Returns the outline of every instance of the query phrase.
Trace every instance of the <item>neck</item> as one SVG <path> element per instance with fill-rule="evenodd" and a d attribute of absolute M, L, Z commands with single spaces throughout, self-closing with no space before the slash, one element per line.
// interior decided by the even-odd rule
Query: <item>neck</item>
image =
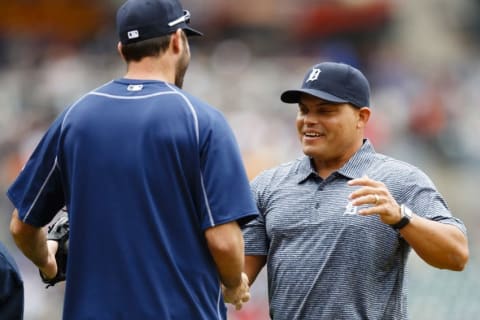
<path fill-rule="evenodd" d="M 173 64 L 169 63 L 164 59 L 160 59 L 152 57 L 147 57 L 137 62 L 130 62 L 127 67 L 127 72 L 124 76 L 124 78 L 131 79 L 149 80 L 153 80 L 164 81 L 170 83 L 175 83 L 175 72 L 173 67 L 172 69 Z"/>
<path fill-rule="evenodd" d="M 345 165 L 363 145 L 363 139 L 348 149 L 343 151 L 339 156 L 326 159 L 321 159 L 313 157 L 313 161 L 317 172 L 319 176 L 323 179 L 325 179 L 329 176 L 334 172 L 337 171 Z"/>
<path fill-rule="evenodd" d="M 341 168 L 344 164 L 348 162 L 349 158 L 347 159 L 343 159 L 339 160 L 337 159 L 329 161 L 323 161 L 313 160 L 318 174 L 322 179 L 326 179 L 327 178 L 334 172 Z"/>

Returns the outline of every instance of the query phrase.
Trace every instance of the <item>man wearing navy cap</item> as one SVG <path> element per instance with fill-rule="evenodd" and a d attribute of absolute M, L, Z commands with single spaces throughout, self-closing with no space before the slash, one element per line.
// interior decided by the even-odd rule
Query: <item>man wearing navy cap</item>
<path fill-rule="evenodd" d="M 8 196 L 16 207 L 11 222 L 11 231 L 16 243 L 47 279 L 56 277 L 57 267 L 53 250 L 49 248 L 42 227 L 49 223 L 60 209 L 66 206 L 69 218 L 69 250 L 63 318 L 69 320 L 82 319 L 222 319 L 226 319 L 225 302 L 231 302 L 238 309 L 249 299 L 248 280 L 244 272 L 244 248 L 240 226 L 258 215 L 235 138 L 223 115 L 217 110 L 181 89 L 190 58 L 188 37 L 202 34 L 188 26 L 191 14 L 175 0 L 129 0 L 117 12 L 118 50 L 128 67 L 124 77 L 110 82 L 86 94 L 67 108 L 52 124 L 8 192 Z"/>
<path fill-rule="evenodd" d="M 261 173 L 251 184 L 260 213 L 257 219 L 247 224 L 244 228 L 247 275 L 252 283 L 265 264 L 267 265 L 270 308 L 270 316 L 274 320 L 389 319 L 408 319 L 405 277 L 407 258 L 411 248 L 425 261 L 434 267 L 459 271 L 464 268 L 469 256 L 465 225 L 453 216 L 444 200 L 426 174 L 414 166 L 375 152 L 371 142 L 364 137 L 364 130 L 371 114 L 369 84 L 364 75 L 357 69 L 342 63 L 325 62 L 313 66 L 306 74 L 300 89 L 285 91 L 281 96 L 282 102 L 298 104 L 296 127 L 305 156 Z"/>

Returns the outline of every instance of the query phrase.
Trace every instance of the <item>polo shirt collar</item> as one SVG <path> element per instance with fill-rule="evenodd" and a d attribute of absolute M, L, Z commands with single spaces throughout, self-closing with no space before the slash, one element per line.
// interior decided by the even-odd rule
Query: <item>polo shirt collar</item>
<path fill-rule="evenodd" d="M 343 167 L 338 170 L 338 172 L 346 177 L 353 179 L 362 177 L 371 165 L 375 158 L 374 156 L 376 153 L 372 144 L 368 139 L 364 139 L 364 142 L 362 146 L 350 159 Z"/>
<path fill-rule="evenodd" d="M 368 139 L 364 139 L 364 142 L 362 146 L 350 159 L 344 166 L 337 171 L 340 174 L 348 178 L 353 179 L 362 177 L 370 166 L 375 157 L 371 156 L 376 153 L 372 144 Z M 319 177 L 314 167 L 312 158 L 307 156 L 306 156 L 299 160 L 300 162 L 297 173 L 298 179 L 298 183 L 301 183 L 308 179 L 310 176 Z"/>
<path fill-rule="evenodd" d="M 300 162 L 297 173 L 298 178 L 297 182 L 299 184 L 303 182 L 312 176 L 314 177 L 318 177 L 318 175 L 314 167 L 312 158 L 307 156 L 304 156 L 304 157 L 300 159 Z"/>

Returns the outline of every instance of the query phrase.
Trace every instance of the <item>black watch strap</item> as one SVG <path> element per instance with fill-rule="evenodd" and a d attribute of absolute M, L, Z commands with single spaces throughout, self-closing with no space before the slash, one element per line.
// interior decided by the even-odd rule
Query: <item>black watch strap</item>
<path fill-rule="evenodd" d="M 408 224 L 409 224 L 412 217 L 412 213 L 410 209 L 404 205 L 402 204 L 400 208 L 401 214 L 401 218 L 399 222 L 390 225 L 393 229 L 398 230 L 402 229 L 404 227 Z"/>

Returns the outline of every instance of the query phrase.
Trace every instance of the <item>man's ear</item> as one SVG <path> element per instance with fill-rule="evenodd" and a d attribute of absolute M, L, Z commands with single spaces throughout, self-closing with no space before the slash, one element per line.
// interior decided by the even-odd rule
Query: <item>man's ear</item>
<path fill-rule="evenodd" d="M 170 46 L 174 53 L 177 54 L 181 52 L 182 52 L 183 47 L 182 36 L 182 29 L 179 28 L 171 35 Z"/>
<path fill-rule="evenodd" d="M 357 127 L 360 128 L 365 128 L 365 127 L 368 122 L 371 115 L 371 112 L 370 108 L 366 107 L 363 107 L 359 109 L 358 114 L 358 120 Z"/>
<path fill-rule="evenodd" d="M 117 45 L 117 50 L 119 54 L 122 58 L 124 61 L 125 59 L 122 52 L 122 45 L 120 41 L 119 41 Z"/>

